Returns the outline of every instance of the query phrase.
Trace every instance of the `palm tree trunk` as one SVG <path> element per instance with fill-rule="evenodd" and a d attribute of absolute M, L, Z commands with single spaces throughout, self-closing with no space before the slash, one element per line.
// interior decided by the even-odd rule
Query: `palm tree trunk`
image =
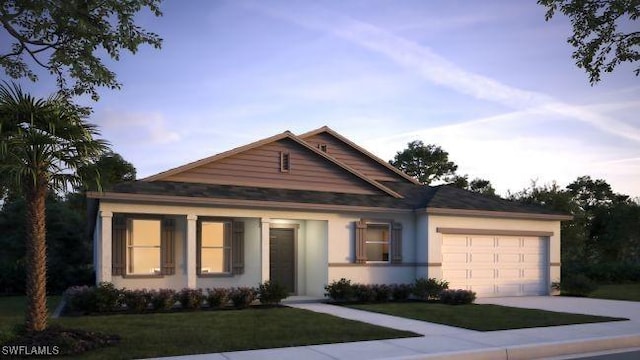
<path fill-rule="evenodd" d="M 26 192 L 27 208 L 26 214 L 27 218 L 26 261 L 26 295 L 27 299 L 26 322 L 26 331 L 44 331 L 47 325 L 46 282 L 46 248 L 45 205 L 47 193 L 47 182 L 43 179 L 38 179 L 35 184 L 29 186 Z"/>

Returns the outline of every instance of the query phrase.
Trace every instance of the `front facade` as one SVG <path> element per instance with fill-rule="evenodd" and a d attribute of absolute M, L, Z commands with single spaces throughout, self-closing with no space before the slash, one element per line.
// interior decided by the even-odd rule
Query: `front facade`
<path fill-rule="evenodd" d="M 89 193 L 94 239 L 94 256 L 97 282 L 106 281 L 125 288 L 199 288 L 253 286 L 267 280 L 278 281 L 296 295 L 323 296 L 325 284 L 344 278 L 361 283 L 410 283 L 417 277 L 429 276 L 448 280 L 451 288 L 471 289 L 481 296 L 503 296 L 548 294 L 551 282 L 560 278 L 560 221 L 571 217 L 491 197 L 487 197 L 449 186 L 425 187 L 329 128 L 325 127 L 300 135 L 287 132 L 134 182 L 120 184 L 105 192 Z"/>

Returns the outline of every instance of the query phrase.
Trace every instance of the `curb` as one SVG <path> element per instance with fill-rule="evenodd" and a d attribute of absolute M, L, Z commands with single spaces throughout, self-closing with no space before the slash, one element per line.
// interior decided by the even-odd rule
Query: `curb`
<path fill-rule="evenodd" d="M 555 342 L 515 346 L 504 348 L 491 348 L 479 350 L 471 350 L 432 354 L 428 354 L 405 357 L 393 358 L 397 360 L 497 360 L 524 360 L 537 359 L 561 356 L 591 353 L 602 351 L 639 348 L 640 342 L 640 335 L 625 335 L 627 336 L 606 337 L 584 340 Z"/>

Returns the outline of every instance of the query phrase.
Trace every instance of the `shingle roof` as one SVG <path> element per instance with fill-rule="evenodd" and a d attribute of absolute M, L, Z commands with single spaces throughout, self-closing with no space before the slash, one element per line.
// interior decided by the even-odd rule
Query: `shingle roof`
<path fill-rule="evenodd" d="M 226 199 L 300 203 L 373 207 L 405 209 L 441 208 L 450 209 L 477 210 L 524 213 L 565 215 L 539 206 L 528 205 L 491 196 L 482 195 L 448 185 L 444 185 L 432 187 L 415 185 L 407 183 L 387 182 L 382 183 L 405 197 L 400 199 L 384 195 L 375 195 L 353 194 L 254 187 L 226 185 L 217 185 L 159 181 L 150 182 L 142 181 L 116 184 L 109 192 L 134 194 Z"/>

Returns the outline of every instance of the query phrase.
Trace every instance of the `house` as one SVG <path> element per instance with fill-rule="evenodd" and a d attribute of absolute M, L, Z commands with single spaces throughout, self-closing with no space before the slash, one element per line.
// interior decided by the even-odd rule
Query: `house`
<path fill-rule="evenodd" d="M 452 288 L 470 289 L 482 296 L 506 296 L 548 294 L 551 282 L 560 278 L 560 222 L 572 218 L 564 214 L 478 194 L 446 185 L 432 187 L 422 186 L 413 179 L 331 129 L 325 127 L 300 135 L 286 132 L 133 182 L 121 183 L 106 191 L 88 193 L 94 240 L 94 254 L 97 282 L 108 281 L 119 287 L 136 288 L 196 288 L 252 286 L 267 280 L 278 281 L 296 295 L 322 296 L 324 285 L 344 277 L 360 283 L 410 283 L 417 277 L 427 276 L 448 280 Z"/>

